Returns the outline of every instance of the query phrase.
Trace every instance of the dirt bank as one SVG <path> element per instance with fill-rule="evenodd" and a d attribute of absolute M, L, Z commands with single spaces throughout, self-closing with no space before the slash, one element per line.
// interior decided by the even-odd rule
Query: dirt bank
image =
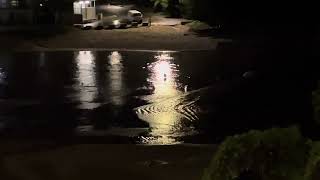
<path fill-rule="evenodd" d="M 10 50 L 11 51 L 34 51 L 53 50 L 76 49 L 119 49 L 152 50 L 206 50 L 215 49 L 218 43 L 225 40 L 220 39 L 216 39 L 209 37 L 201 37 L 189 31 L 188 27 L 180 25 L 182 26 L 156 26 L 125 29 L 105 30 L 82 30 L 74 28 L 67 28 L 67 30 L 62 33 L 37 36 L 37 33 L 29 34 L 31 33 L 1 33 L 0 38 L 1 42 L 0 49 L 4 51 Z"/>
<path fill-rule="evenodd" d="M 49 150 L 34 151 L 28 152 L 2 153 L 2 160 L 0 164 L 0 170 L 2 179 L 11 179 L 24 180 L 31 179 L 35 180 L 46 179 L 73 180 L 102 179 L 112 179 L 125 180 L 129 179 L 136 180 L 161 180 L 165 179 L 170 180 L 197 180 L 201 179 L 204 168 L 207 167 L 216 147 L 212 145 L 187 145 L 165 146 L 151 146 L 129 145 L 84 145 L 75 145 L 57 148 L 53 148 Z"/>

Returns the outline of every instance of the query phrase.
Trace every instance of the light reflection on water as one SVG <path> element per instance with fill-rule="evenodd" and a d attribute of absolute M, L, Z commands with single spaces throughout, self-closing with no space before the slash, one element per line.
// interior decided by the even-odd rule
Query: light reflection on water
<path fill-rule="evenodd" d="M 175 138 L 182 135 L 185 128 L 181 126 L 181 122 L 184 117 L 180 113 L 175 110 L 178 105 L 183 102 L 180 97 L 184 92 L 180 90 L 178 80 L 179 76 L 179 72 L 178 65 L 173 61 L 175 60 L 171 53 L 161 52 L 154 57 L 154 62 L 148 65 L 149 76 L 148 81 L 154 89 L 153 94 L 143 98 L 154 104 L 147 105 L 136 109 L 136 111 L 140 119 L 147 121 L 150 125 L 151 131 L 149 134 L 151 137 L 142 137 L 142 143 L 149 144 L 174 144 L 178 143 Z"/>
<path fill-rule="evenodd" d="M 113 105 L 123 105 L 124 101 L 123 96 L 125 88 L 123 81 L 123 74 L 124 68 L 122 62 L 122 56 L 119 52 L 115 51 L 111 52 L 106 59 L 107 60 L 105 72 L 97 72 L 98 65 L 96 63 L 97 54 L 92 51 L 80 51 L 75 53 L 75 57 L 77 64 L 77 71 L 76 80 L 77 78 L 79 88 L 78 89 L 79 92 L 78 97 L 81 104 L 79 108 L 86 109 L 92 109 L 97 107 L 103 103 L 105 103 L 106 96 L 108 97 Z M 97 74 L 101 74 L 107 77 L 108 81 L 103 81 L 98 83 L 96 78 Z"/>
<path fill-rule="evenodd" d="M 164 54 L 157 55 L 154 57 L 155 61 L 148 66 L 148 68 L 150 72 L 150 76 L 151 76 L 149 81 L 154 88 L 153 100 L 156 100 L 160 98 L 164 98 L 173 97 L 179 95 L 181 92 L 177 89 L 178 87 L 177 76 L 178 78 L 178 73 L 176 70 L 176 64 L 174 64 L 174 58 L 167 53 L 162 53 Z"/>
<path fill-rule="evenodd" d="M 187 118 L 176 109 L 183 101 L 183 97 L 181 97 L 185 92 L 182 87 L 182 85 L 179 81 L 179 66 L 175 63 L 175 59 L 172 53 L 162 52 L 158 52 L 153 58 L 150 63 L 147 64 L 147 73 L 148 75 L 146 81 L 153 91 L 151 95 L 142 97 L 141 98 L 151 103 L 151 104 L 137 108 L 136 111 L 139 118 L 149 123 L 150 129 L 149 137 L 143 137 L 142 143 L 149 144 L 174 144 L 178 143 L 175 138 L 186 134 L 192 132 L 191 127 L 184 127 L 181 122 Z M 126 87 L 124 80 L 124 75 L 125 67 L 123 64 L 123 56 L 117 51 L 110 52 L 110 53 L 107 57 L 106 70 L 105 75 L 107 80 L 98 86 L 105 86 L 108 88 L 97 87 L 96 73 L 104 73 L 102 72 L 96 72 L 97 67 L 96 60 L 96 53 L 89 51 L 81 51 L 76 54 L 78 73 L 77 79 L 80 86 L 79 89 L 79 101 L 82 103 L 80 108 L 91 109 L 98 107 L 102 104 L 94 101 L 99 98 L 97 96 L 108 96 L 112 105 L 121 106 L 125 104 L 124 94 Z"/>
<path fill-rule="evenodd" d="M 79 92 L 78 96 L 80 103 L 81 103 L 79 108 L 82 109 L 91 109 L 96 107 L 100 104 L 93 103 L 97 95 L 97 87 L 95 79 L 95 70 L 94 72 L 95 64 L 94 65 L 96 56 L 94 52 L 90 51 L 80 51 L 74 53 L 77 64 L 77 73 L 76 78 L 78 82 Z"/>
<path fill-rule="evenodd" d="M 122 55 L 117 51 L 113 51 L 108 57 L 109 61 L 109 65 L 108 67 L 109 71 L 110 85 L 110 95 L 112 104 L 117 105 L 123 105 L 124 101 L 123 96 L 123 91 L 125 88 L 123 81 L 123 72 Z"/>
<path fill-rule="evenodd" d="M 48 106 L 43 108 L 54 114 L 59 114 L 59 117 L 67 117 L 66 122 L 71 121 L 67 113 L 71 113 L 76 122 L 75 126 L 81 126 L 94 127 L 102 124 L 103 131 L 108 131 L 108 128 L 115 126 L 121 128 L 133 128 L 140 127 L 140 122 L 144 128 L 146 123 L 143 123 L 135 117 L 134 111 L 141 120 L 149 123 L 150 129 L 146 137 L 142 137 L 142 143 L 149 144 L 171 144 L 178 143 L 175 138 L 186 135 L 194 130 L 184 122 L 193 120 L 181 113 L 181 109 L 188 105 L 185 99 L 186 93 L 184 89 L 185 85 L 183 77 L 190 76 L 189 71 L 180 69 L 179 62 L 183 65 L 180 60 L 180 57 L 174 52 L 140 53 L 116 52 L 77 51 L 75 52 L 51 53 L 43 52 L 36 54 L 27 54 L 25 57 L 31 61 L 20 61 L 24 54 L 18 56 L 9 61 L 0 60 L 0 80 L 0 86 L 8 81 L 9 86 L 0 90 L 0 94 L 6 96 L 7 92 L 13 93 L 12 97 L 19 98 L 29 98 L 28 93 L 34 93 L 30 97 Z M 56 107 L 50 106 L 51 101 L 60 105 Z M 25 87 L 26 84 L 30 87 L 24 89 L 19 87 Z M 26 113 L 35 114 L 31 110 Z M 63 126 L 64 121 L 58 122 Z M 47 95 L 53 99 L 46 99 Z M 67 107 L 65 112 L 62 107 Z M 139 90 L 146 87 L 146 89 Z M 50 116 L 43 116 L 46 118 Z"/>

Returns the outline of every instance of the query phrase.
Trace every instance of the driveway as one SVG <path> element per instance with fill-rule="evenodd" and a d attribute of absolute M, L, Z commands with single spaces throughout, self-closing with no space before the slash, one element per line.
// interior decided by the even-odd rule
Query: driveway
<path fill-rule="evenodd" d="M 151 16 L 152 20 L 152 25 L 157 26 L 174 26 L 181 25 L 182 22 L 191 22 L 191 20 L 180 18 L 168 18 L 163 15 L 159 14 L 155 14 Z"/>

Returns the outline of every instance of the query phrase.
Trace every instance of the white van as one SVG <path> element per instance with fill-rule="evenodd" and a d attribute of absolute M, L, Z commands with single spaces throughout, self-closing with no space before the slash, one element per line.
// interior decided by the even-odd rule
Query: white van
<path fill-rule="evenodd" d="M 137 22 L 137 23 L 141 24 L 143 20 L 143 16 L 141 12 L 136 10 L 129 10 L 128 13 L 128 19 L 133 22 Z"/>

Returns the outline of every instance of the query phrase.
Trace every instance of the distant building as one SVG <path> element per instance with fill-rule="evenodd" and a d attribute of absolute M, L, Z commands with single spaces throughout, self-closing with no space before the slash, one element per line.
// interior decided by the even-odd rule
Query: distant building
<path fill-rule="evenodd" d="M 57 9 L 58 8 L 64 7 L 63 1 L 51 0 L 0 0 L 0 25 L 18 26 L 23 25 L 46 24 L 54 24 L 58 22 L 60 14 Z"/>
<path fill-rule="evenodd" d="M 0 0 L 0 25 L 20 25 L 31 24 L 35 23 L 35 16 L 34 18 L 36 4 L 39 5 L 36 0 Z"/>

